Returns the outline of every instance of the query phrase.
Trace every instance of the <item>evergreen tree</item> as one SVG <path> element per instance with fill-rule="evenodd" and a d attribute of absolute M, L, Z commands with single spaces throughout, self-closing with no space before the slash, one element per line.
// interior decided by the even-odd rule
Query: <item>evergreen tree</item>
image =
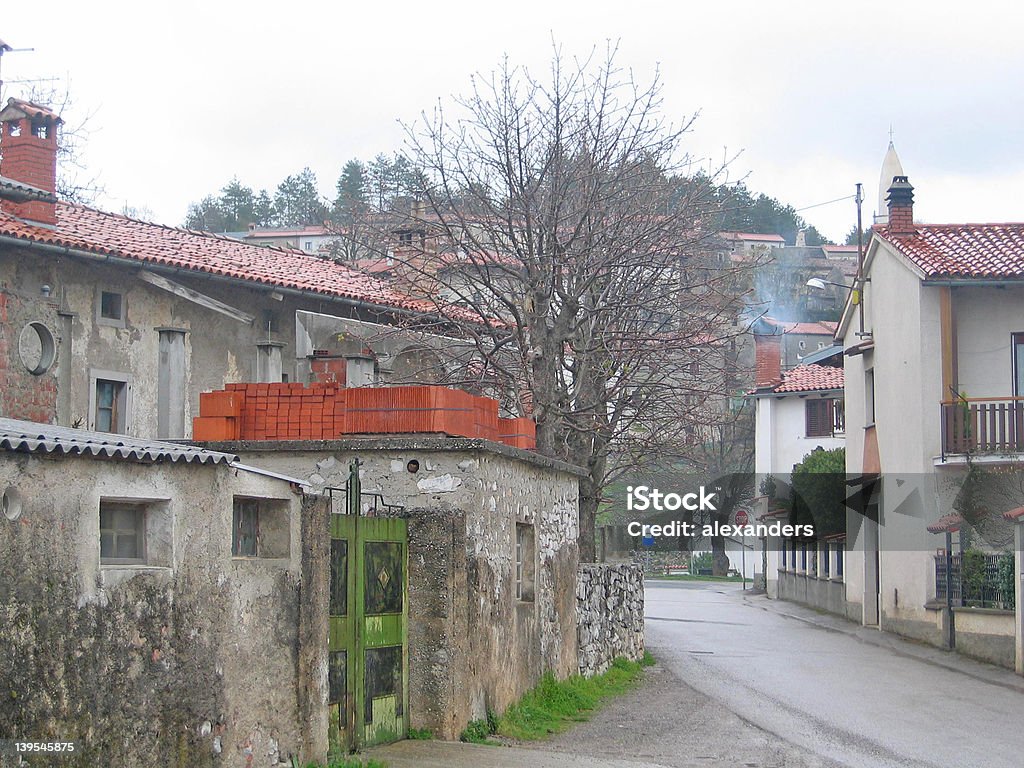
<path fill-rule="evenodd" d="M 274 206 L 276 213 L 276 223 L 281 226 L 301 226 L 322 224 L 326 217 L 327 211 L 319 196 L 315 174 L 307 166 L 300 173 L 286 177 L 278 186 L 274 199 Z"/>
<path fill-rule="evenodd" d="M 219 198 L 209 195 L 198 202 L 189 205 L 184 225 L 188 229 L 212 232 L 226 232 L 226 217 Z"/>
<path fill-rule="evenodd" d="M 236 176 L 222 189 L 219 201 L 222 210 L 225 216 L 225 231 L 245 231 L 251 223 L 255 223 L 254 198 L 252 189 L 241 184 Z"/>
<path fill-rule="evenodd" d="M 366 204 L 368 182 L 366 166 L 357 159 L 352 159 L 346 163 L 336 185 L 337 195 L 335 202 L 335 210 L 343 221 L 350 220 L 357 211 Z"/>
<path fill-rule="evenodd" d="M 266 190 L 262 189 L 255 197 L 253 206 L 254 216 L 254 223 L 260 227 L 272 227 L 276 218 L 276 213 L 272 199 Z"/>

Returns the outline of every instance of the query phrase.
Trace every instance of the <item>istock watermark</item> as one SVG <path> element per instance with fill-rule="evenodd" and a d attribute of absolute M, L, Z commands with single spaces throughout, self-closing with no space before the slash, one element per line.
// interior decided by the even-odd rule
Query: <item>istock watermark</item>
<path fill-rule="evenodd" d="M 657 489 L 644 485 L 627 487 L 627 511 L 675 511 L 682 509 L 690 511 L 717 511 L 714 501 L 715 492 L 708 493 L 703 485 L 699 487 L 699 491 L 682 494 L 671 492 L 666 494 Z"/>

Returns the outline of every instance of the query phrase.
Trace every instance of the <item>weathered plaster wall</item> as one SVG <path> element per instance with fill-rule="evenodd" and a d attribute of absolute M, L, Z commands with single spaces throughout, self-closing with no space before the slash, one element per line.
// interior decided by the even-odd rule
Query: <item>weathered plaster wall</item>
<path fill-rule="evenodd" d="M 579 673 L 587 677 L 602 673 L 608 669 L 615 658 L 622 656 L 635 661 L 644 655 L 644 588 L 642 567 L 637 565 L 580 564 L 576 592 L 577 608 L 579 661 Z"/>
<path fill-rule="evenodd" d="M 300 600 L 300 501 L 285 482 L 221 466 L 173 464 L 144 465 L 125 461 L 2 453 L 0 457 L 0 489 L 17 488 L 24 508 L 18 520 L 0 519 L 0 733 L 29 739 L 76 739 L 80 749 L 61 765 L 271 766 L 299 751 L 302 740 L 297 679 Z M 288 515 L 289 545 L 286 557 L 272 560 L 243 560 L 231 558 L 232 495 L 237 494 L 278 500 Z M 110 566 L 99 562 L 99 508 L 100 498 L 149 501 L 153 514 L 147 514 L 147 544 L 156 564 Z"/>
<path fill-rule="evenodd" d="M 170 279 L 255 317 L 252 323 L 241 322 L 141 281 L 136 267 L 72 257 L 0 244 L 0 416 L 90 428 L 94 414 L 90 413 L 91 371 L 109 371 L 130 377 L 128 434 L 159 438 L 157 414 L 160 328 L 184 329 L 184 437 L 191 435 L 192 417 L 199 415 L 199 392 L 222 389 L 226 383 L 257 380 L 257 342 L 272 340 L 281 344 L 282 371 L 292 382 L 309 380 L 308 341 L 303 333 L 303 348 L 296 350 L 296 312 L 300 310 L 330 311 L 336 324 L 357 316 L 359 311 L 347 304 L 286 295 L 279 301 L 271 297 L 272 287 L 259 288 L 194 274 L 176 273 Z M 59 342 L 55 367 L 42 376 L 32 376 L 20 362 L 17 342 L 26 322 L 42 322 Z M 123 328 L 97 322 L 97 305 L 103 290 L 120 293 L 124 296 L 125 320 Z M 375 328 L 392 361 L 406 346 L 423 347 L 423 342 L 412 337 L 388 341 L 377 324 L 351 322 L 368 335 Z M 361 342 L 325 338 L 317 343 L 338 355 L 364 346 Z M 277 330 L 267 333 L 267 312 L 274 316 Z M 42 296 L 42 286 L 50 286 L 50 298 Z M 58 389 L 64 398 L 58 409 Z"/>
<path fill-rule="evenodd" d="M 455 738 L 469 720 L 483 718 L 488 710 L 501 712 L 549 670 L 561 678 L 577 671 L 576 577 L 578 560 L 578 476 L 569 468 L 527 452 L 476 439 L 422 437 L 418 438 L 358 438 L 336 442 L 227 443 L 245 462 L 304 479 L 317 491 L 345 486 L 351 461 L 359 458 L 363 494 L 379 493 L 386 503 L 404 507 L 410 518 L 410 714 L 412 728 L 429 728 L 444 738 Z M 532 602 L 515 598 L 515 539 L 517 522 L 534 526 L 536 591 Z M 417 472 L 408 471 L 411 461 L 419 462 Z M 363 499 L 368 512 L 373 502 Z"/>

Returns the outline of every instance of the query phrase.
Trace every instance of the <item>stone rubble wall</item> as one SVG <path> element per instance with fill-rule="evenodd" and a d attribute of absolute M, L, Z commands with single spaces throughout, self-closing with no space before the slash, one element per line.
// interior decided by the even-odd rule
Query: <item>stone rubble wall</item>
<path fill-rule="evenodd" d="M 622 656 L 635 661 L 640 659 L 644 652 L 644 596 L 643 571 L 639 565 L 581 564 L 578 571 L 576 596 L 577 600 L 578 661 L 580 675 L 591 677 L 607 670 L 616 657 Z"/>

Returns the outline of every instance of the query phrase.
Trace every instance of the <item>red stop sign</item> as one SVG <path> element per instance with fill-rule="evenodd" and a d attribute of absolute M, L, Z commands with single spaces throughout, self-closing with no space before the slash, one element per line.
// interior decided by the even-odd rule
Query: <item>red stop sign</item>
<path fill-rule="evenodd" d="M 741 509 L 736 512 L 735 517 L 735 521 L 737 525 L 744 526 L 748 524 L 749 518 L 748 513 L 744 510 Z"/>

